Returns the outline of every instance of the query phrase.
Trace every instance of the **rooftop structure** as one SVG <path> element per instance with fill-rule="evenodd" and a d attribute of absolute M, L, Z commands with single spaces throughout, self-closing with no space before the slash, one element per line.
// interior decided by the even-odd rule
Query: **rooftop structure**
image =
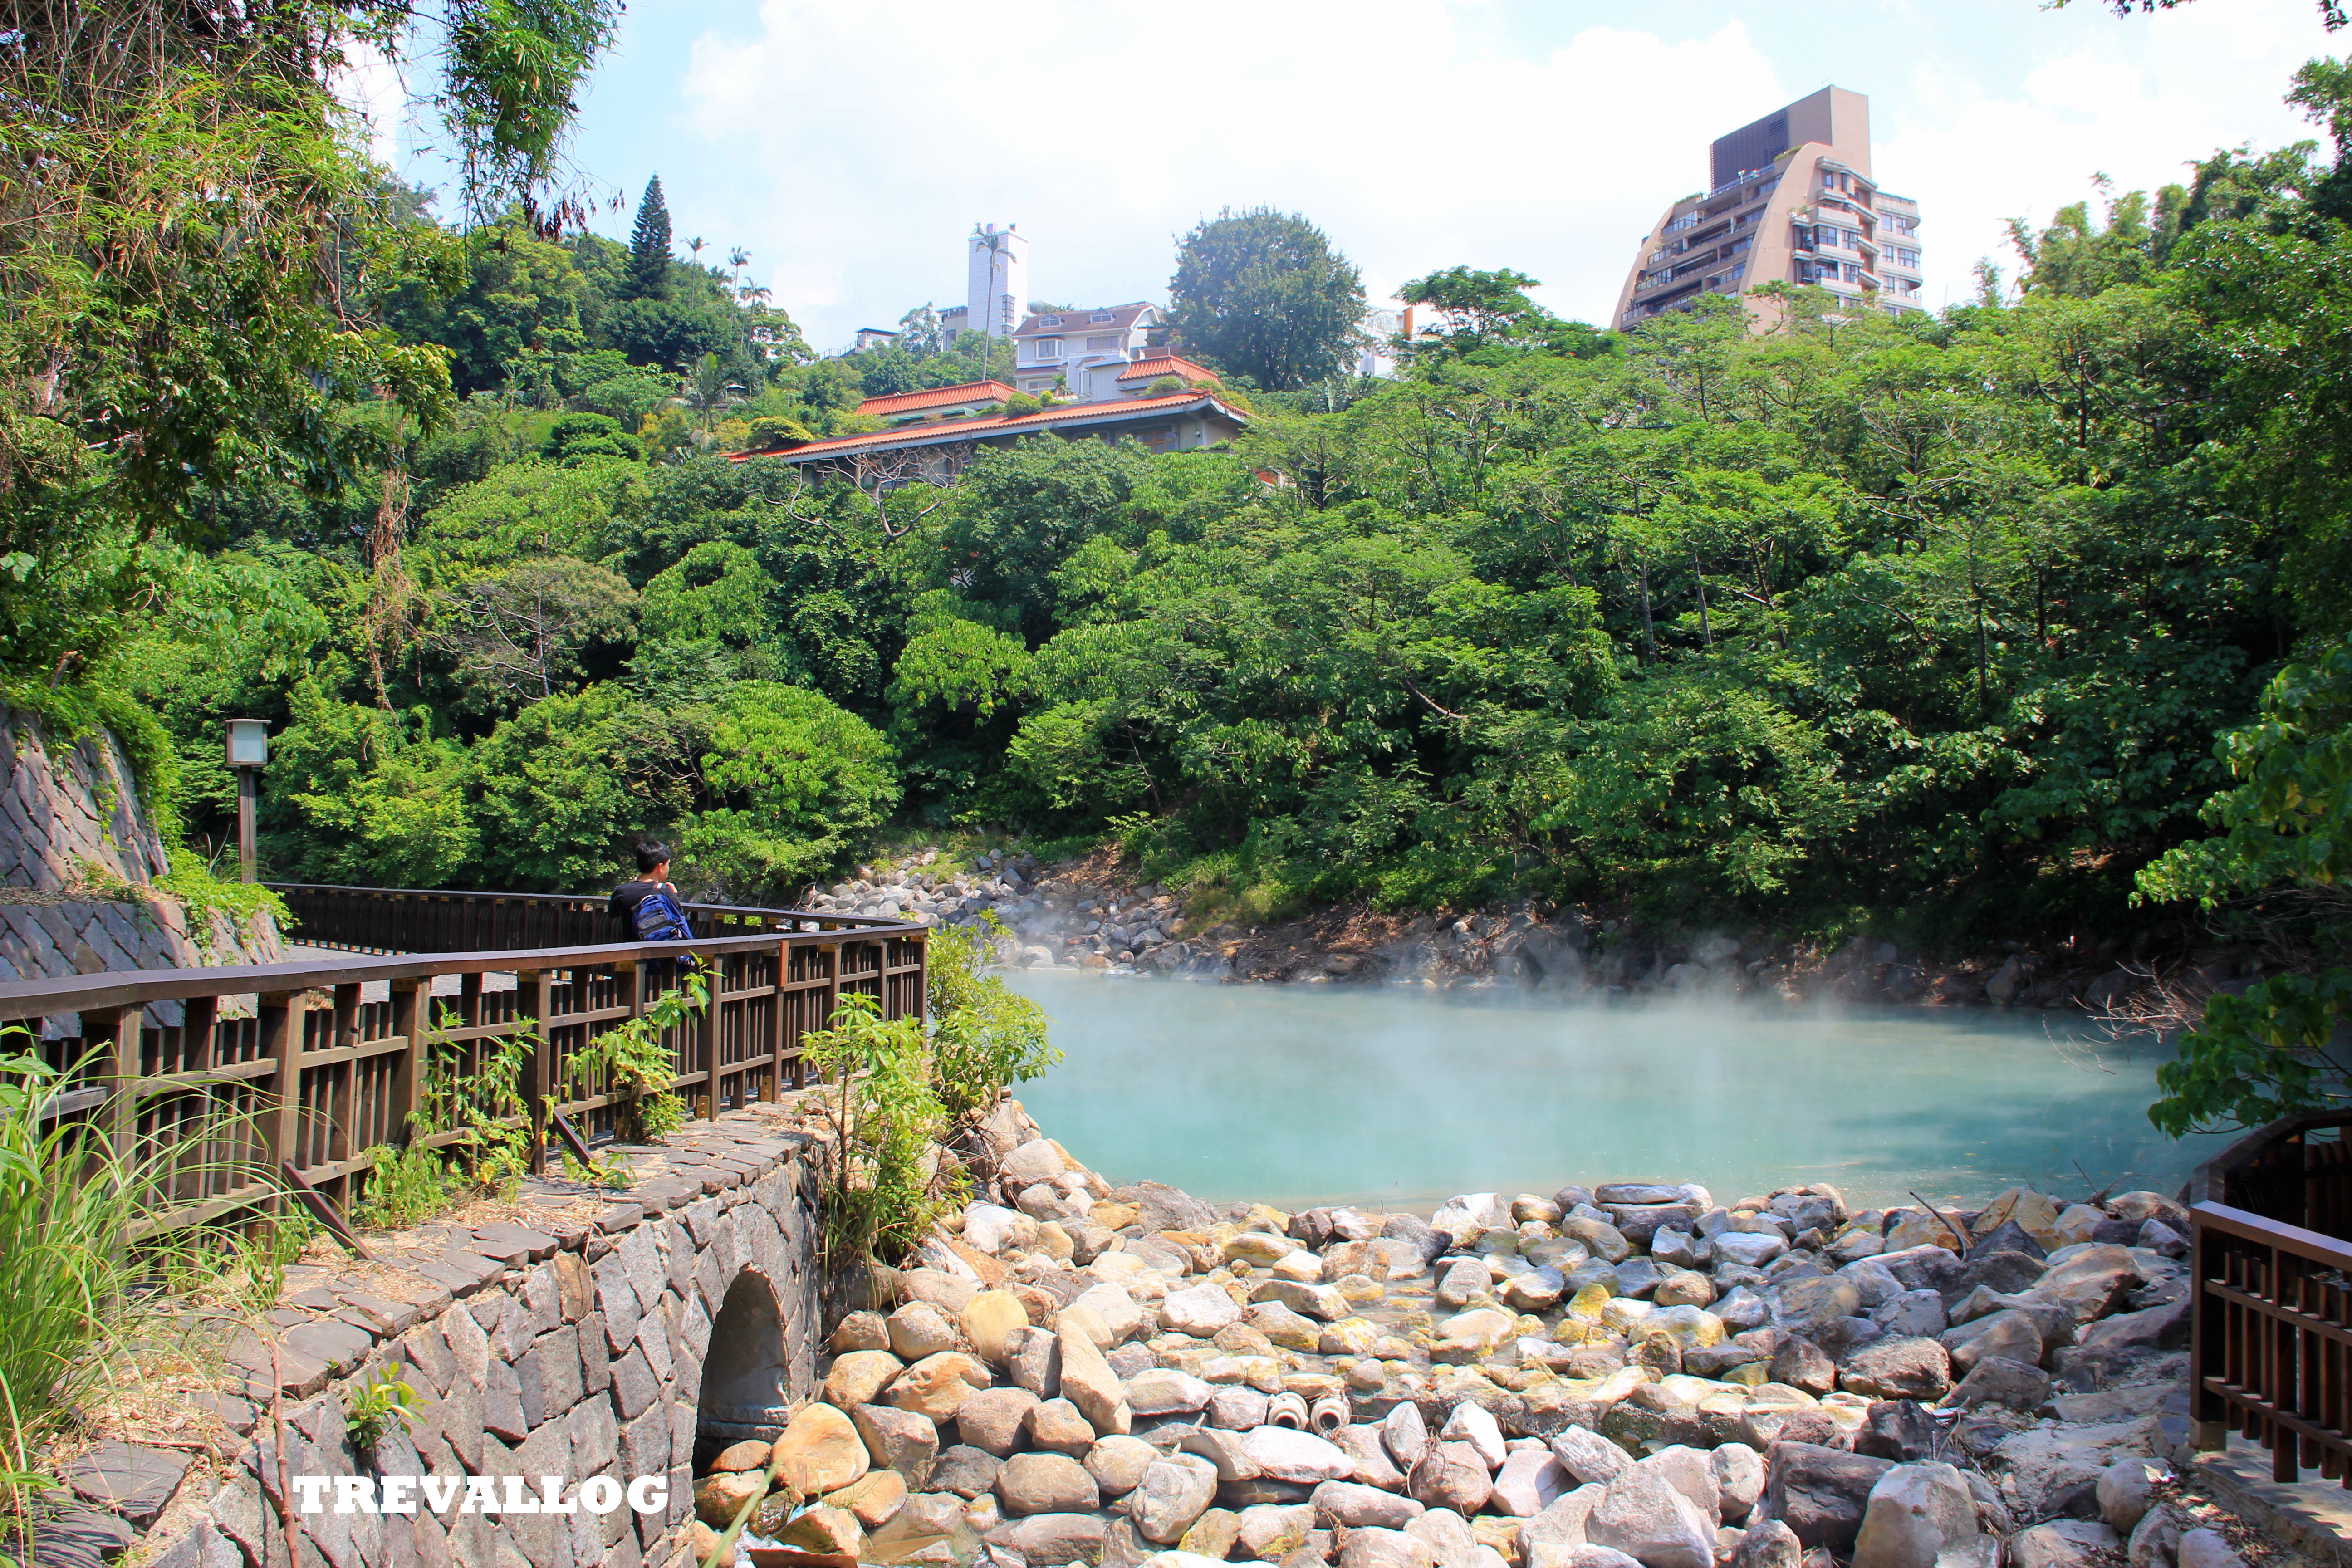
<path fill-rule="evenodd" d="M 761 455 L 841 476 L 869 489 L 920 480 L 941 481 L 960 471 L 978 445 L 1003 445 L 1024 437 L 1049 434 L 1069 437 L 1089 437 L 1113 442 L 1131 437 L 1156 453 L 1194 449 L 1227 442 L 1245 426 L 1248 417 L 1209 391 L 1191 390 L 1161 396 L 1120 397 L 1103 402 L 1060 405 L 1030 415 L 938 418 L 880 432 L 814 441 L 779 453 L 733 454 L 735 462 Z"/>
<path fill-rule="evenodd" d="M 1861 94 L 1830 86 L 1713 142 L 1709 189 L 1673 202 L 1643 243 L 1617 303 L 1615 324 L 1625 330 L 1708 293 L 1746 298 L 1752 325 L 1759 328 L 1779 318 L 1775 303 L 1751 297 L 1758 286 L 1775 280 L 1825 288 L 1860 309 L 1922 310 L 1918 203 L 1881 190 L 1872 173 L 1868 100 Z"/>

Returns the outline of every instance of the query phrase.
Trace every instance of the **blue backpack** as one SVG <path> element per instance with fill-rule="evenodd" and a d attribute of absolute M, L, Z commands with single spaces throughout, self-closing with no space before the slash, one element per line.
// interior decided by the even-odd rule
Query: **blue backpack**
<path fill-rule="evenodd" d="M 636 938 L 644 942 L 689 940 L 692 934 L 684 912 L 672 894 L 664 889 L 656 888 L 639 900 L 632 910 L 632 926 Z"/>

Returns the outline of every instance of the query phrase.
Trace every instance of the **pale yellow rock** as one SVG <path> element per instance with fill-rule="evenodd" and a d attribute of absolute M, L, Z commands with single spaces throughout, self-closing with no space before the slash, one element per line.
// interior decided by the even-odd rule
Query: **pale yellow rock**
<path fill-rule="evenodd" d="M 1098 1203 L 1089 1211 L 1088 1221 L 1117 1232 L 1137 1223 L 1138 1205 L 1130 1205 Z"/>
<path fill-rule="evenodd" d="M 2094 1240 L 2096 1226 L 2109 1217 L 2101 1210 L 2089 1205 L 2074 1204 L 2061 1211 L 2053 1226 L 2063 1246 L 2088 1243 Z"/>
<path fill-rule="evenodd" d="M 1124 1398 L 1120 1382 L 1076 1311 L 1067 1310 L 1056 1315 L 1055 1325 L 1061 1353 L 1061 1396 L 1076 1406 L 1097 1436 L 1124 1435 L 1131 1430 L 1132 1414 Z"/>
<path fill-rule="evenodd" d="M 1602 1284 L 1591 1283 L 1580 1289 L 1566 1305 L 1565 1313 L 1569 1318 L 1600 1323 L 1607 1307 L 1613 1298 Z"/>
<path fill-rule="evenodd" d="M 1100 1350 L 1108 1351 L 1116 1343 L 1117 1338 L 1101 1316 L 1089 1306 L 1074 1305 L 1063 1309 L 1054 1316 L 1054 1327 L 1058 1331 L 1066 1321 L 1075 1325 Z"/>
<path fill-rule="evenodd" d="M 924 1415 L 937 1423 L 950 1419 L 971 1390 L 991 1386 L 993 1380 L 984 1363 L 963 1352 L 947 1352 L 927 1357 L 904 1370 L 882 1393 L 882 1403 Z"/>
<path fill-rule="evenodd" d="M 727 1472 L 707 1476 L 696 1484 L 694 1499 L 697 1519 L 718 1529 L 724 1530 L 745 1503 L 764 1495 L 768 1489 L 768 1474 L 763 1470 Z"/>
<path fill-rule="evenodd" d="M 1387 1296 L 1387 1287 L 1381 1279 L 1360 1273 L 1343 1275 L 1334 1282 L 1334 1287 L 1345 1300 L 1358 1304 L 1370 1304 L 1381 1301 Z"/>
<path fill-rule="evenodd" d="M 1324 1326 L 1319 1336 L 1318 1353 L 1328 1355 L 1344 1354 L 1360 1356 L 1370 1354 L 1380 1335 L 1378 1326 L 1363 1317 L 1349 1317 Z"/>
<path fill-rule="evenodd" d="M 1227 1240 L 1220 1250 L 1226 1262 L 1247 1262 L 1254 1265 L 1270 1264 L 1300 1250 L 1299 1244 L 1286 1237 L 1262 1232 L 1244 1232 Z"/>
<path fill-rule="evenodd" d="M 818 1495 L 844 1488 L 866 1475 L 871 1464 L 868 1450 L 847 1415 L 829 1403 L 812 1403 L 794 1414 L 774 1444 L 779 1480 L 804 1496 Z"/>
<path fill-rule="evenodd" d="M 782 1544 L 814 1552 L 862 1556 L 866 1547 L 865 1532 L 856 1515 L 845 1509 L 820 1503 L 797 1515 L 777 1538 Z"/>
<path fill-rule="evenodd" d="M 1303 1247 L 1270 1264 L 1269 1272 L 1278 1279 L 1302 1283 L 1318 1283 L 1321 1282 L 1322 1260 L 1312 1252 Z"/>
<path fill-rule="evenodd" d="M 1009 1291 L 992 1290 L 980 1293 L 959 1313 L 959 1327 L 980 1358 L 992 1365 L 1003 1365 L 1009 1353 L 1008 1340 L 1014 1331 L 1029 1327 L 1026 1309 L 1019 1297 Z"/>
<path fill-rule="evenodd" d="M 903 1370 L 905 1363 L 887 1351 L 871 1350 L 848 1352 L 837 1358 L 828 1372 L 823 1388 L 824 1401 L 840 1410 L 853 1409 L 859 1405 L 872 1403 L 885 1386 Z"/>
<path fill-rule="evenodd" d="M 1946 1211 L 1940 1218 L 1914 1208 L 1901 1211 L 1896 1224 L 1885 1237 L 1884 1250 L 1891 1253 L 1923 1245 L 1941 1246 L 1949 1250 L 1960 1250 L 1961 1244 L 1952 1232 L 1958 1222 L 1957 1212 Z"/>
<path fill-rule="evenodd" d="M 1075 1241 L 1058 1222 L 1048 1221 L 1039 1225 L 1035 1250 L 1061 1261 L 1067 1261 L 1075 1258 Z"/>
<path fill-rule="evenodd" d="M 766 1469 L 771 1460 L 772 1443 L 758 1439 L 749 1439 L 730 1445 L 720 1451 L 711 1463 L 710 1469 L 715 1472 L 732 1472 Z"/>
<path fill-rule="evenodd" d="M 875 1470 L 847 1487 L 825 1496 L 824 1504 L 846 1510 L 867 1531 L 877 1530 L 903 1510 L 908 1493 L 905 1479 L 896 1469 Z"/>
<path fill-rule="evenodd" d="M 697 1519 L 688 1522 L 686 1536 L 692 1560 L 696 1564 L 711 1563 L 714 1568 L 735 1568 L 739 1561 L 737 1544 L 730 1541 L 722 1551 L 719 1545 L 721 1534 Z"/>
<path fill-rule="evenodd" d="M 2003 1223 L 2013 1221 L 2046 1250 L 2063 1245 L 2056 1226 L 2061 1205 L 2050 1196 L 2020 1187 L 2010 1189 L 1996 1197 L 1980 1215 L 1974 1227 L 1975 1235 L 1984 1236 Z"/>

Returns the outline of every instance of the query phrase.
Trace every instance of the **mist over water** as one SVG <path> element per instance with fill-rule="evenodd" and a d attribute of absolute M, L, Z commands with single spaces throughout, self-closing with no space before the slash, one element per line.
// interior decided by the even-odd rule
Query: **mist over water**
<path fill-rule="evenodd" d="M 1698 1180 L 1722 1202 L 1793 1183 L 1832 1181 L 1857 1204 L 1983 1198 L 2020 1183 L 2077 1197 L 2091 1184 L 2173 1192 L 2218 1141 L 2166 1139 L 2147 1121 L 2156 1067 L 2171 1050 L 2147 1039 L 2119 1043 L 2074 1016 L 1918 1009 L 1792 1009 L 1775 1004 L 1560 1004 L 1510 991 L 1195 984 L 1025 970 L 1010 982 L 1048 1009 L 1065 1064 L 1016 1091 L 1047 1134 L 1113 1182 L 1159 1179 L 1218 1203 L 1251 1199 L 1292 1207 L 1337 1202 L 1423 1209 L 1462 1191 L 1540 1192 L 1605 1180 Z"/>

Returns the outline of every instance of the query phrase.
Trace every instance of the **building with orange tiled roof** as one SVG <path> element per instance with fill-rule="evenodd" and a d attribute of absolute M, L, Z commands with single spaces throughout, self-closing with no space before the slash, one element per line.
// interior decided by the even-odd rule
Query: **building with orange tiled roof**
<path fill-rule="evenodd" d="M 1155 353 L 1130 362 L 1114 379 L 1122 391 L 1134 391 L 1163 377 L 1173 376 L 1191 384 L 1223 387 L 1222 379 L 1213 372 L 1193 362 L 1169 353 Z"/>
<path fill-rule="evenodd" d="M 1059 389 L 1082 402 L 1115 395 L 1117 376 L 1126 364 L 1149 353 L 1150 331 L 1165 323 L 1161 309 L 1146 301 L 1132 301 L 1119 306 L 1030 314 L 1013 333 L 1016 352 L 1013 379 L 1023 392 L 1036 395 Z"/>
<path fill-rule="evenodd" d="M 1106 401 L 1060 405 L 1024 416 L 947 416 L 873 433 L 814 441 L 778 454 L 734 454 L 735 462 L 770 456 L 815 472 L 848 478 L 865 489 L 920 480 L 940 482 L 959 473 L 979 446 L 1006 445 L 1022 437 L 1050 434 L 1066 438 L 1136 439 L 1156 453 L 1197 449 L 1228 442 L 1247 426 L 1248 416 L 1210 391 L 1189 390 L 1162 396 L 1121 396 Z"/>
<path fill-rule="evenodd" d="M 990 379 L 864 399 L 856 412 L 899 425 L 958 416 L 967 416 L 996 405 L 1015 395 L 1013 387 L 1002 381 Z"/>

